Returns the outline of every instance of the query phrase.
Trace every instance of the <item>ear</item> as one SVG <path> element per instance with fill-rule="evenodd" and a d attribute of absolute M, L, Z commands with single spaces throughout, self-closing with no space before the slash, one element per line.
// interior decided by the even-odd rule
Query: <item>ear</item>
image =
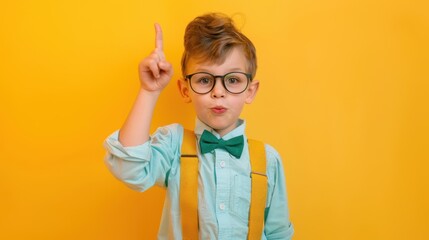
<path fill-rule="evenodd" d="M 190 103 L 192 100 L 190 96 L 190 91 L 189 86 L 187 82 L 187 81 L 182 78 L 178 80 L 177 83 L 179 90 L 180 93 L 185 103 Z"/>
<path fill-rule="evenodd" d="M 256 94 L 259 88 L 259 81 L 255 80 L 252 80 L 249 85 L 248 89 L 246 91 L 247 96 L 246 97 L 245 103 L 249 104 L 253 102 L 253 101 L 256 96 Z"/>

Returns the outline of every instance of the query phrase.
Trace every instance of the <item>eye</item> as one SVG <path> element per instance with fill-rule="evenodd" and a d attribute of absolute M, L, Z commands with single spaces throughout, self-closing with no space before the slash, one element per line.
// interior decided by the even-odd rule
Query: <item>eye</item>
<path fill-rule="evenodd" d="M 212 81 L 210 77 L 206 76 L 200 76 L 202 77 L 198 77 L 196 83 L 202 85 L 209 85 L 211 82 Z"/>
<path fill-rule="evenodd" d="M 242 82 L 242 79 L 238 78 L 240 77 L 232 76 L 228 76 L 226 79 L 226 83 L 231 85 L 238 84 Z"/>

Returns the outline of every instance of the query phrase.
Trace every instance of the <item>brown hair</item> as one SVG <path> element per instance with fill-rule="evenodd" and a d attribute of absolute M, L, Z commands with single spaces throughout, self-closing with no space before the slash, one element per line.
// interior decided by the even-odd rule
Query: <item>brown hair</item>
<path fill-rule="evenodd" d="M 256 73 L 257 64 L 256 57 L 256 50 L 252 42 L 234 26 L 233 20 L 229 17 L 223 14 L 217 13 L 209 13 L 198 17 L 191 21 L 186 28 L 184 38 L 184 51 L 181 62 L 182 68 L 182 75 L 188 74 L 190 73 L 185 73 L 187 63 L 191 57 L 196 58 L 200 61 L 208 61 L 214 63 L 223 63 L 229 52 L 236 47 L 240 47 L 248 60 L 247 67 L 247 71 L 252 74 L 252 79 Z"/>

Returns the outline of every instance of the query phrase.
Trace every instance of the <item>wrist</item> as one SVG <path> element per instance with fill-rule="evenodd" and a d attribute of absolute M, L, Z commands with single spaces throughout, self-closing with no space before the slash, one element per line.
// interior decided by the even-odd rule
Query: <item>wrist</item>
<path fill-rule="evenodd" d="M 139 95 L 144 95 L 150 97 L 156 98 L 160 96 L 161 90 L 157 91 L 151 91 L 144 88 L 142 86 L 139 91 Z"/>

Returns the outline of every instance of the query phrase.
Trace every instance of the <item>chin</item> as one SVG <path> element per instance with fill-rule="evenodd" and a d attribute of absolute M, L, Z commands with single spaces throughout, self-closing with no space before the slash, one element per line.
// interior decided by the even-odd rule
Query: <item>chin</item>
<path fill-rule="evenodd" d="M 212 128 L 217 131 L 222 131 L 229 128 L 233 125 L 235 126 L 237 119 L 235 121 L 231 121 L 231 119 L 226 119 L 225 116 L 219 116 L 215 117 L 211 116 L 212 117 L 204 118 L 198 118 L 208 126 Z"/>

